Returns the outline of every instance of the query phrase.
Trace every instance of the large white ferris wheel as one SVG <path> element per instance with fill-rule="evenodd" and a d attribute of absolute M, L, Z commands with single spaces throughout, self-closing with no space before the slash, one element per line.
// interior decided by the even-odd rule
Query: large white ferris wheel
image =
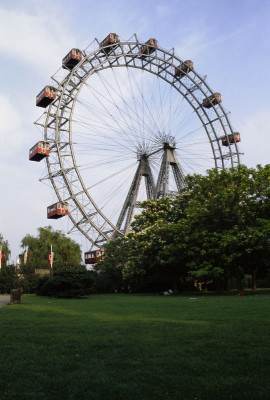
<path fill-rule="evenodd" d="M 44 138 L 31 149 L 29 159 L 36 161 L 46 157 L 47 173 L 42 179 L 49 179 L 58 199 L 57 203 L 48 208 L 48 218 L 56 218 L 67 214 L 72 222 L 71 232 L 78 229 L 91 243 L 92 247 L 98 248 L 118 234 L 125 234 L 129 232 L 132 219 L 142 200 L 175 196 L 185 185 L 185 175 L 196 173 L 203 173 L 210 168 L 230 168 L 240 163 L 238 145 L 241 136 L 232 129 L 228 116 L 221 104 L 221 95 L 212 91 L 206 82 L 206 78 L 199 75 L 195 70 L 191 60 L 182 61 L 173 51 L 167 51 L 159 47 L 156 39 L 150 39 L 145 43 L 141 43 L 135 34 L 129 41 L 121 41 L 116 34 L 110 34 L 100 43 L 96 38 L 86 50 L 72 49 L 62 62 L 62 66 L 52 78 L 54 82 L 53 86 L 46 86 L 37 97 L 37 105 L 46 109 L 42 115 L 35 123 L 41 128 Z"/>

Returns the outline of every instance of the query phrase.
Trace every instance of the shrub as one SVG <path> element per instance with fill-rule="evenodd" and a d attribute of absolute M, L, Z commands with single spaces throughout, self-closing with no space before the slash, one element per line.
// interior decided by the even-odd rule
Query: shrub
<path fill-rule="evenodd" d="M 36 292 L 38 295 L 63 298 L 78 298 L 90 294 L 92 289 L 94 279 L 93 278 L 91 272 L 86 270 L 86 267 L 82 266 L 78 266 L 76 267 L 59 267 L 55 270 L 52 278 L 46 277 L 39 278 Z"/>
<path fill-rule="evenodd" d="M 10 293 L 10 289 L 14 289 L 19 287 L 19 283 L 16 271 L 16 267 L 12 265 L 8 266 L 3 265 L 0 271 L 0 293 Z"/>

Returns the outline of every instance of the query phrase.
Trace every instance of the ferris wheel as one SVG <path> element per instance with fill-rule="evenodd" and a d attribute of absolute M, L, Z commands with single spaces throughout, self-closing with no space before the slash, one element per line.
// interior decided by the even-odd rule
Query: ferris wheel
<path fill-rule="evenodd" d="M 30 149 L 29 160 L 36 161 L 46 158 L 47 172 L 41 180 L 49 179 L 59 201 L 47 208 L 48 218 L 58 218 L 68 214 L 72 224 L 69 232 L 79 231 L 91 242 L 92 248 L 99 248 L 118 234 L 128 234 L 134 214 L 138 213 L 141 200 L 175 196 L 185 185 L 185 175 L 196 173 L 204 174 L 207 169 L 214 168 L 222 169 L 237 166 L 240 162 L 240 155 L 237 144 L 240 140 L 240 134 L 233 131 L 228 115 L 222 106 L 220 93 L 213 92 L 206 82 L 206 76 L 202 77 L 195 71 L 192 60 L 183 61 L 175 55 L 174 50 L 168 51 L 159 47 L 157 40 L 153 38 L 144 43 L 139 41 L 135 34 L 129 41 L 121 41 L 116 33 L 111 33 L 100 43 L 96 38 L 86 50 L 72 49 L 62 61 L 62 67 L 52 76 L 53 86 L 48 85 L 38 94 L 36 104 L 46 110 L 35 123 L 42 131 L 43 139 Z"/>

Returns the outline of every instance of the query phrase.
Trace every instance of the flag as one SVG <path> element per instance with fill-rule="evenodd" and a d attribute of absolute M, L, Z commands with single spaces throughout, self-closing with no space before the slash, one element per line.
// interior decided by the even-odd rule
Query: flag
<path fill-rule="evenodd" d="M 48 261 L 48 262 L 51 266 L 53 264 L 54 252 L 49 252 Z"/>
<path fill-rule="evenodd" d="M 26 265 L 28 260 L 29 254 L 30 253 L 26 250 L 25 249 L 24 256 L 24 264 Z"/>

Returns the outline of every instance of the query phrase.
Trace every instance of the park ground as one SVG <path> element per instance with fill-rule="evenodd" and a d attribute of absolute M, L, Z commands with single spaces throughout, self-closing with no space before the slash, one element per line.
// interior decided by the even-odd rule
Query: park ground
<path fill-rule="evenodd" d="M 269 332 L 270 318 L 270 291 L 248 296 L 201 294 L 189 294 L 177 296 L 133 295 L 93 295 L 83 299 L 61 299 L 23 295 L 21 305 L 6 305 L 0 309 L 0 357 L 1 363 L 0 396 L 2 400 L 30 400 L 34 399 L 45 400 L 96 400 L 162 400 L 167 399 L 200 400 L 223 399 L 262 400 L 270 398 L 269 370 L 270 340 Z"/>

